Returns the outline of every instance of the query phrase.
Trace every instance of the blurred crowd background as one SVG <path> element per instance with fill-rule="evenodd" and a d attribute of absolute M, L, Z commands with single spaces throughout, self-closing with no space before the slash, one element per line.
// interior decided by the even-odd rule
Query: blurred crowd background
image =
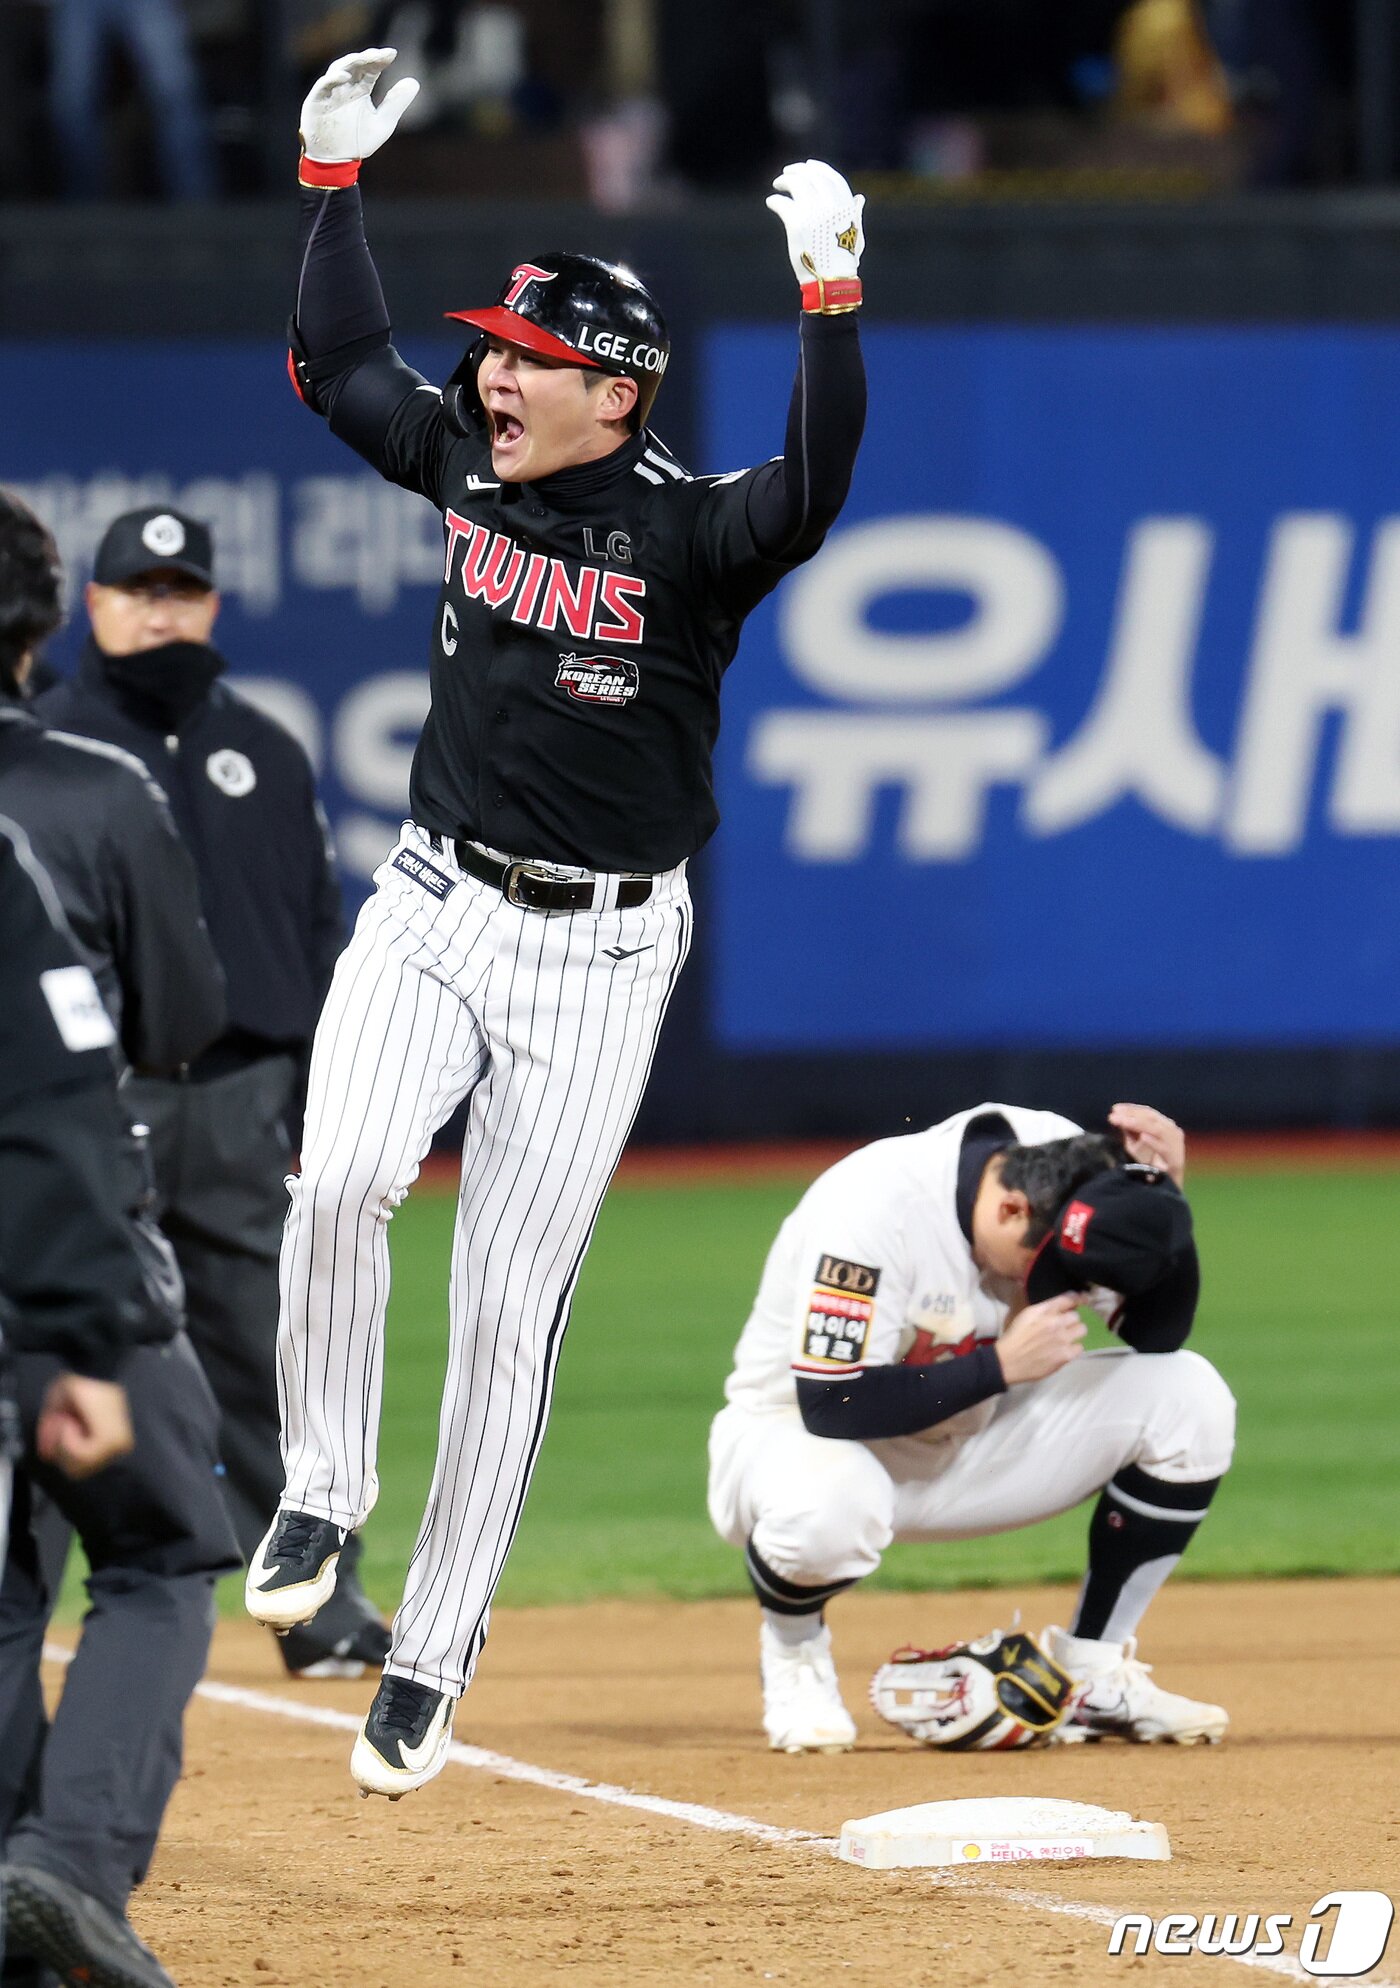
<path fill-rule="evenodd" d="M 6 199 L 212 200 L 258 197 L 283 183 L 288 110 L 332 55 L 368 43 L 391 43 L 424 88 L 377 180 L 381 190 L 445 197 L 527 191 L 541 198 L 586 197 L 617 212 L 682 202 L 696 192 L 756 188 L 783 160 L 812 148 L 833 155 L 886 197 L 1193 197 L 1245 188 L 1385 180 L 1395 175 L 1396 0 L 777 0 L 306 0 L 6 0 L 0 8 L 0 78 L 10 99 L 0 120 L 0 186 Z"/>

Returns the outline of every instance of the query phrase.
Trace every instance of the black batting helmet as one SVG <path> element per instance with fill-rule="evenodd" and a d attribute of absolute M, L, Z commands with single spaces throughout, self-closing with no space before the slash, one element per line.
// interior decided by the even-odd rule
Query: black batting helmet
<path fill-rule="evenodd" d="M 564 362 L 634 379 L 639 387 L 635 418 L 637 428 L 644 424 L 670 357 L 669 333 L 657 304 L 640 280 L 627 268 L 591 256 L 553 252 L 515 266 L 493 306 L 445 314 L 476 327 L 482 334 Z M 483 341 L 476 340 L 444 390 L 443 401 L 450 420 L 460 429 L 481 415 L 475 379 Z"/>

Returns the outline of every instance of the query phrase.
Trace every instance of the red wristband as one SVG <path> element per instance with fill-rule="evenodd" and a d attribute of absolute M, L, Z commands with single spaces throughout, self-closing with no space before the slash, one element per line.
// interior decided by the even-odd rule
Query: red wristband
<path fill-rule="evenodd" d="M 324 163 L 313 161 L 303 154 L 299 165 L 299 180 L 302 185 L 317 188 L 346 188 L 356 183 L 361 163 L 357 160 L 335 163 Z"/>
<path fill-rule="evenodd" d="M 862 286 L 858 277 L 823 280 L 819 277 L 801 287 L 802 310 L 814 313 L 849 311 L 859 306 L 862 300 Z"/>

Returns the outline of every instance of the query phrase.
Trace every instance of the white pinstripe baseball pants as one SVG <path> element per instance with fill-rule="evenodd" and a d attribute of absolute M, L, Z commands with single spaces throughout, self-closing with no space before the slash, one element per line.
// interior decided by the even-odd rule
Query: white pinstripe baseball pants
<path fill-rule="evenodd" d="M 465 1099 L 469 1107 L 449 1288 L 449 1350 L 434 1477 L 385 1669 L 457 1696 L 469 1681 L 486 1637 L 490 1600 L 516 1527 L 544 1429 L 569 1305 L 593 1224 L 641 1099 L 666 1006 L 688 949 L 692 917 L 683 867 L 658 879 L 649 903 L 634 909 L 547 916 L 519 908 L 468 875 L 411 823 L 383 867 L 335 973 L 313 1044 L 301 1177 L 294 1180 L 282 1251 L 279 1369 L 287 1507 L 357 1527 L 375 1503 L 390 1216 L 408 1192 L 435 1132 Z"/>

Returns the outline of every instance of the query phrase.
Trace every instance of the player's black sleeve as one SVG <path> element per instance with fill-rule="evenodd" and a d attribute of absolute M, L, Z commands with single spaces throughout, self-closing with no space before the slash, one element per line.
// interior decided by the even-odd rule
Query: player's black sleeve
<path fill-rule="evenodd" d="M 830 317 L 805 313 L 801 320 L 799 362 L 790 405 L 783 456 L 759 469 L 749 481 L 746 496 L 748 522 L 756 550 L 767 558 L 788 561 L 804 559 L 816 550 L 845 502 L 865 421 L 866 384 L 855 312 Z"/>
<path fill-rule="evenodd" d="M 796 1379 L 799 1408 L 806 1430 L 819 1437 L 849 1440 L 876 1440 L 921 1432 L 1004 1390 L 1006 1385 L 995 1349 L 990 1343 L 959 1357 L 922 1366 L 879 1365 L 827 1380 L 799 1374 Z"/>
<path fill-rule="evenodd" d="M 856 313 L 836 315 L 804 314 L 801 320 L 799 362 L 790 403 L 783 455 L 742 476 L 717 482 L 706 490 L 697 524 L 696 547 L 702 574 L 719 597 L 744 612 L 771 589 L 783 572 L 815 554 L 846 499 L 865 422 L 866 384 Z"/>
<path fill-rule="evenodd" d="M 454 439 L 444 423 L 439 392 L 404 362 L 391 344 L 390 319 L 365 233 L 360 190 L 356 186 L 340 189 L 300 189 L 299 272 L 293 320 L 294 381 L 309 406 L 326 417 L 333 431 L 388 479 L 438 502 L 443 460 Z"/>

